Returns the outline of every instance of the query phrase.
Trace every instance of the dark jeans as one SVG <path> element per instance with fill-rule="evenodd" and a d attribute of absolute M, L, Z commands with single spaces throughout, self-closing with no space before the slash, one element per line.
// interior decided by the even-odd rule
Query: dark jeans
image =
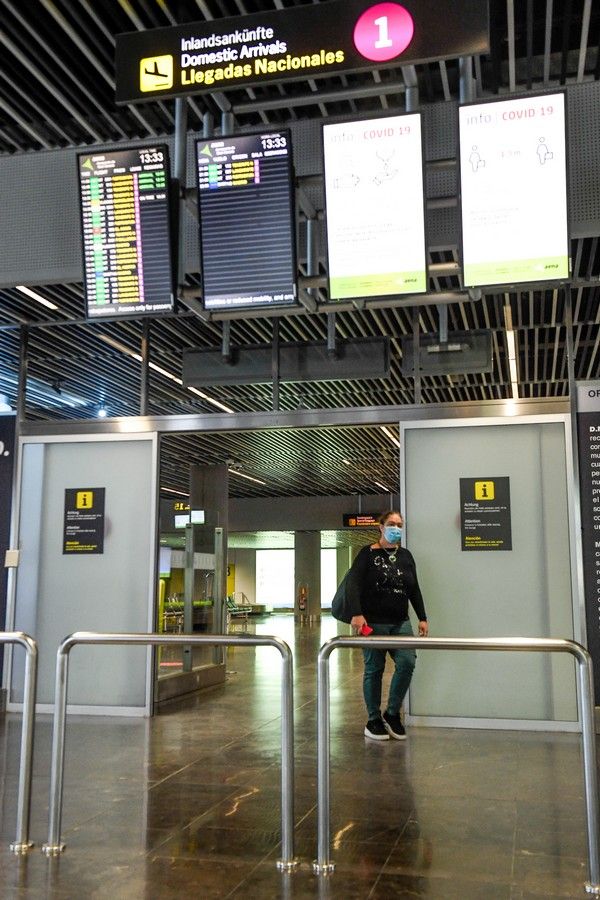
<path fill-rule="evenodd" d="M 369 720 L 377 718 L 381 715 L 381 704 L 382 680 L 386 658 L 386 653 L 389 652 L 395 664 L 395 670 L 391 681 L 386 712 L 391 715 L 398 715 L 403 700 L 409 687 L 415 665 L 416 655 L 414 649 L 388 650 L 373 649 L 363 649 L 364 661 L 363 691 Z M 373 635 L 391 636 L 396 635 L 413 636 L 411 622 L 407 620 L 400 624 L 381 624 L 369 623 L 373 629 Z"/>

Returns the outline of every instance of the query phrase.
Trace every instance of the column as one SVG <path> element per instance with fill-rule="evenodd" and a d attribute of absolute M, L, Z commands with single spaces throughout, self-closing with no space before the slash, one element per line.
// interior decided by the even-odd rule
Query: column
<path fill-rule="evenodd" d="M 321 564 L 321 536 L 320 531 L 296 531 L 295 536 L 295 601 L 294 612 L 297 619 L 306 617 L 317 620 L 321 617 L 321 591 L 320 586 Z"/>

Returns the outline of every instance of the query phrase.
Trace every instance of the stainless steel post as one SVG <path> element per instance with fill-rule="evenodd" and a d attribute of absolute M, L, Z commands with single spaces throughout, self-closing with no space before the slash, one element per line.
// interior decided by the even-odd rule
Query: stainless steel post
<path fill-rule="evenodd" d="M 328 661 L 332 651 L 337 648 L 349 649 L 374 647 L 387 650 L 402 648 L 452 650 L 477 650 L 568 653 L 575 657 L 578 670 L 578 695 L 582 735 L 583 770 L 588 842 L 589 881 L 585 885 L 586 892 L 600 896 L 599 820 L 594 717 L 594 693 L 591 657 L 585 648 L 572 640 L 523 638 L 460 638 L 378 637 L 336 637 L 324 643 L 318 654 L 317 735 L 318 770 L 317 775 L 318 803 L 318 817 L 317 860 L 312 864 L 316 874 L 329 874 L 335 867 L 330 858 L 330 821 L 329 742 L 330 710 Z"/>
<path fill-rule="evenodd" d="M 33 754 L 33 744 L 37 679 L 37 665 L 38 651 L 36 641 L 23 632 L 0 632 L 0 643 L 18 644 L 24 647 L 26 653 L 20 758 L 17 809 L 17 824 L 15 841 L 10 844 L 10 851 L 20 856 L 26 853 L 34 846 L 29 839 L 29 832 Z"/>
<path fill-rule="evenodd" d="M 47 856 L 57 856 L 65 849 L 65 845 L 60 843 L 63 789 L 66 720 L 67 706 L 68 672 L 69 652 L 73 645 L 72 639 L 66 638 L 58 648 L 55 678 L 55 689 L 50 791 L 49 810 L 49 827 L 48 840 L 42 847 L 42 852 Z"/>
<path fill-rule="evenodd" d="M 193 634 L 193 625 L 194 609 L 193 605 L 195 590 L 195 530 L 193 524 L 189 523 L 185 527 L 184 569 L 183 632 L 187 634 Z M 193 646 L 189 643 L 183 647 L 183 655 L 182 668 L 183 672 L 191 672 L 193 667 Z"/>
<path fill-rule="evenodd" d="M 290 871 L 297 865 L 294 855 L 294 764 L 293 741 L 293 676 L 292 653 L 288 645 L 278 637 L 241 634 L 203 635 L 181 635 L 150 633 L 102 633 L 76 632 L 63 640 L 57 651 L 55 707 L 53 738 L 48 842 L 41 848 L 47 857 L 60 855 L 66 847 L 60 840 L 64 770 L 65 728 L 66 724 L 69 652 L 76 644 L 101 645 L 212 645 L 224 647 L 231 646 L 274 646 L 282 655 L 281 707 L 282 724 L 281 747 L 281 812 L 282 858 L 276 862 L 279 870 Z"/>
<path fill-rule="evenodd" d="M 224 611 L 227 607 L 225 598 L 226 592 L 226 564 L 224 540 L 224 529 L 220 527 L 215 527 L 215 561 L 213 591 L 213 628 L 223 634 L 227 634 L 226 617 L 224 621 Z M 226 665 L 226 650 L 224 646 L 214 648 L 213 661 L 215 665 Z"/>
<path fill-rule="evenodd" d="M 281 859 L 277 861 L 277 867 L 283 871 L 290 871 L 296 867 L 297 861 L 294 857 L 294 763 L 293 730 L 293 661 L 291 649 L 284 641 L 274 638 L 278 642 L 277 646 L 282 657 L 281 707 L 282 729 L 281 793 L 282 841 L 282 854 Z"/>
<path fill-rule="evenodd" d="M 336 865 L 330 861 L 330 716 L 329 657 L 331 652 L 334 648 L 329 641 L 322 647 L 318 657 L 317 694 L 317 779 L 318 801 L 317 810 L 318 832 L 318 852 L 317 861 L 313 868 L 318 874 L 326 874 L 334 871 Z"/>

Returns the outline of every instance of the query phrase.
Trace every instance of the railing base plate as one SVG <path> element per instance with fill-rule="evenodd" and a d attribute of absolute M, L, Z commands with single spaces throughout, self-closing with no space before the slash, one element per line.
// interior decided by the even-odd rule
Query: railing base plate
<path fill-rule="evenodd" d="M 590 882 L 585 882 L 585 889 L 586 893 L 591 894 L 596 896 L 600 896 L 600 884 L 593 884 Z"/>
<path fill-rule="evenodd" d="M 43 844 L 42 847 L 42 852 L 45 856 L 49 857 L 53 857 L 58 856 L 64 852 L 66 845 L 64 844 L 50 845 L 52 844 Z"/>
<path fill-rule="evenodd" d="M 279 871 L 285 872 L 289 872 L 293 871 L 298 867 L 299 863 L 298 859 L 286 860 L 281 859 L 276 861 L 276 866 Z"/>
<path fill-rule="evenodd" d="M 12 853 L 16 855 L 24 855 L 28 853 L 34 846 L 34 842 L 14 842 L 9 845 L 9 848 Z"/>
<path fill-rule="evenodd" d="M 333 873 L 335 869 L 335 863 L 331 862 L 325 863 L 320 863 L 317 861 L 313 861 L 312 867 L 314 874 L 323 875 L 327 875 Z"/>

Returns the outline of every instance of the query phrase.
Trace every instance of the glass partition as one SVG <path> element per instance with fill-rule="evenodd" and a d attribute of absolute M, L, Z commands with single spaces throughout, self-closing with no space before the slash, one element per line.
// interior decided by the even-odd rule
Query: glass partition
<path fill-rule="evenodd" d="M 59 643 L 73 631 L 144 632 L 150 630 L 153 616 L 156 501 L 156 436 L 111 436 L 104 437 L 23 438 L 20 455 L 19 540 L 21 555 L 11 607 L 11 627 L 28 632 L 39 642 L 38 702 L 43 707 L 53 704 L 56 654 Z M 149 712 L 151 691 L 150 666 L 151 651 L 141 647 L 113 646 L 89 646 L 73 650 L 70 674 L 69 702 L 84 712 L 112 712 L 125 709 L 131 714 Z M 11 665 L 9 702 L 19 704 L 23 698 L 23 657 L 15 652 Z M 94 522 L 84 507 L 96 491 L 104 492 L 101 519 Z M 70 498 L 81 495 L 81 517 L 71 515 Z"/>
<path fill-rule="evenodd" d="M 404 500 L 407 546 L 415 558 L 433 636 L 460 637 L 524 636 L 581 639 L 572 598 L 565 421 L 503 422 L 499 424 L 447 423 L 411 423 L 402 428 Z M 514 653 L 421 651 L 410 693 L 410 712 L 430 724 L 450 724 L 457 720 L 495 720 L 495 727 L 511 727 L 517 720 L 575 722 L 577 715 L 573 660 L 557 655 Z M 492 479 L 507 478 L 510 490 L 509 515 L 512 532 L 512 550 L 462 550 L 460 479 Z"/>
<path fill-rule="evenodd" d="M 219 633 L 223 631 L 222 586 L 224 575 L 223 529 L 207 525 L 189 523 L 181 531 L 161 534 L 160 540 L 163 560 L 162 569 L 159 561 L 159 595 L 157 628 L 159 632 L 180 634 Z M 157 664 L 159 681 L 177 674 L 211 666 L 221 660 L 221 652 L 209 647 L 174 646 L 159 648 Z M 168 565 L 165 550 L 170 550 Z"/>

